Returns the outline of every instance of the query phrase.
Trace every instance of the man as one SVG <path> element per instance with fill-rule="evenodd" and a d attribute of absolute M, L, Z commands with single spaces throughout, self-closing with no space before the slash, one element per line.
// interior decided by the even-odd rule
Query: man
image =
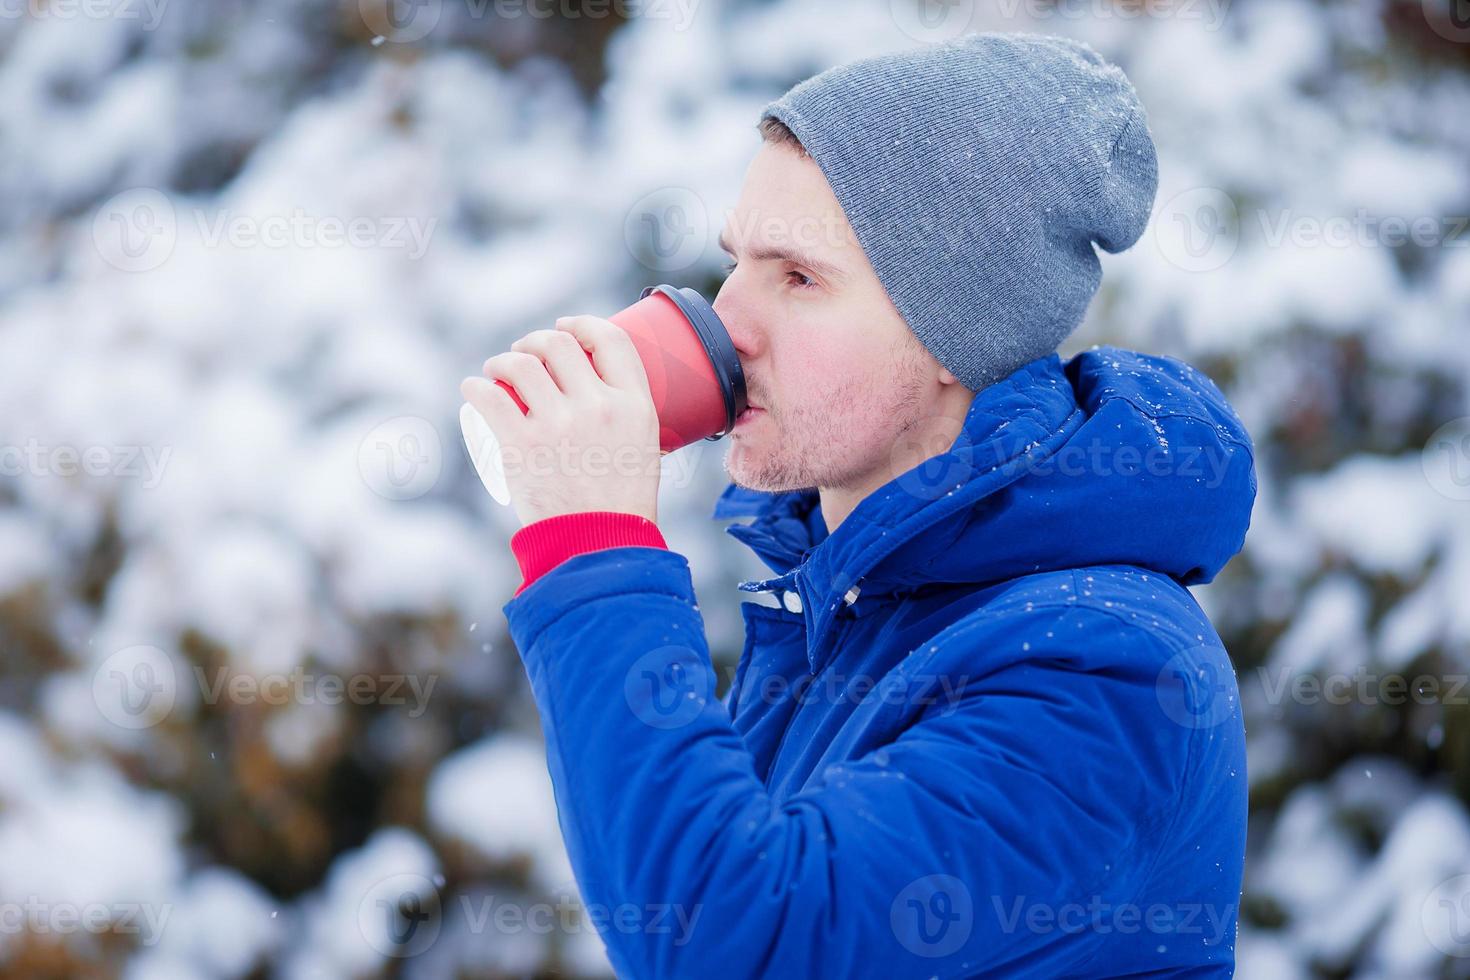
<path fill-rule="evenodd" d="M 721 240 L 735 261 L 714 306 L 737 344 L 753 405 L 730 434 L 729 485 L 714 516 L 755 518 L 728 528 L 777 574 L 741 589 L 772 593 L 780 604 L 742 603 L 747 638 L 728 697 L 719 700 L 686 559 L 668 549 L 656 526 L 657 467 L 613 474 L 523 472 L 508 477 L 523 526 L 511 540 L 526 580 L 504 609 L 539 706 L 562 829 L 582 896 L 620 977 L 1223 977 L 1231 975 L 1247 816 L 1244 738 L 1231 662 L 1186 585 L 1207 582 L 1241 546 L 1256 488 L 1250 440 L 1215 385 L 1180 362 L 1103 347 L 1062 362 L 1054 350 L 1080 321 L 1100 279 L 1095 246 L 1119 252 L 1143 234 L 1156 192 L 1156 157 L 1143 112 L 1126 77 L 1082 44 L 1041 36 L 976 34 L 930 48 L 842 65 L 799 84 L 762 113 L 762 144 Z M 529 459 L 538 448 L 635 446 L 656 460 L 658 430 L 641 364 L 620 329 L 594 317 L 574 317 L 529 335 L 484 368 L 519 391 L 529 415 L 484 378 L 462 388 L 507 444 Z"/>

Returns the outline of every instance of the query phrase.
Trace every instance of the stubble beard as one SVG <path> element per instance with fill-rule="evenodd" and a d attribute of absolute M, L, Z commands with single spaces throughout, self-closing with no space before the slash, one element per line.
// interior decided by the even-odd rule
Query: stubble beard
<path fill-rule="evenodd" d="M 820 488 L 849 489 L 863 485 L 876 465 L 888 464 L 892 443 L 916 425 L 923 415 L 919 401 L 924 389 L 923 362 L 910 344 L 896 353 L 894 371 L 886 381 L 882 408 L 873 405 L 876 393 L 867 379 L 847 379 L 817 403 L 788 410 L 765 407 L 766 418 L 753 421 L 753 426 L 764 426 L 760 435 L 732 435 L 724 460 L 724 469 L 732 481 L 743 488 L 771 492 Z M 901 420 L 887 446 L 868 452 L 851 445 L 847 428 L 855 412 L 865 408 Z M 732 468 L 737 452 L 742 459 Z"/>

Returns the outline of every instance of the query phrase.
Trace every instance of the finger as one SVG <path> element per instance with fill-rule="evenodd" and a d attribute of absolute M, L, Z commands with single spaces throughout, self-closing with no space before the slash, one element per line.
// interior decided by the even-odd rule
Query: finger
<path fill-rule="evenodd" d="M 583 315 L 559 318 L 556 322 L 557 329 L 572 334 L 590 354 L 597 372 L 605 383 L 619 389 L 649 393 L 650 389 L 645 368 L 632 339 L 627 332 L 610 321 L 593 316 Z"/>
<path fill-rule="evenodd" d="M 563 331 L 544 329 L 534 331 L 519 339 L 512 346 L 513 350 L 529 353 L 541 358 L 553 380 L 564 394 L 571 395 L 583 395 L 605 386 L 597 374 L 587 353 L 575 337 Z"/>
<path fill-rule="evenodd" d="M 514 388 L 521 401 L 527 406 L 528 414 L 535 414 L 538 410 L 545 411 L 563 397 L 561 392 L 548 373 L 545 363 L 536 355 L 519 351 L 509 351 L 491 357 L 484 363 L 483 372 L 487 378 L 504 381 Z"/>
<path fill-rule="evenodd" d="M 524 419 L 524 415 L 508 393 L 498 385 L 482 377 L 471 377 L 463 380 L 460 387 L 461 394 L 468 403 L 472 405 L 499 436 L 506 434 L 515 423 Z"/>

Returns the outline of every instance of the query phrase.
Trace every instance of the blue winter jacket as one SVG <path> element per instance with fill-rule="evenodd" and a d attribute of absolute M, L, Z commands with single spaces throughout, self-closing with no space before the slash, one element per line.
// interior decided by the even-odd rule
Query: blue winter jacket
<path fill-rule="evenodd" d="M 1064 362 L 1053 353 L 976 394 L 954 447 L 872 492 L 829 536 L 815 490 L 765 494 L 729 486 L 714 517 L 754 517 L 727 527 L 777 574 L 739 587 L 769 593 L 780 604 L 742 603 L 747 638 L 727 695 L 720 700 L 685 556 L 637 545 L 576 554 L 503 606 L 538 704 L 563 835 L 587 911 L 620 978 L 1230 977 L 1248 816 L 1244 740 L 1233 669 L 1216 633 L 1185 585 L 1208 582 L 1242 545 L 1256 488 L 1250 438 L 1214 383 L 1180 361 L 1099 347 Z"/>

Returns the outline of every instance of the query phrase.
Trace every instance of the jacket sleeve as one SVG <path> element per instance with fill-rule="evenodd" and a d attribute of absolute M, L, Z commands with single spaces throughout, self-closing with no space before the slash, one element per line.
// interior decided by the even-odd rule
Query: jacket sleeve
<path fill-rule="evenodd" d="M 570 557 L 504 606 L 539 708 L 560 822 L 582 897 L 621 978 L 819 976 L 878 977 L 1060 974 L 1089 943 L 1074 940 L 1088 902 L 1115 906 L 1135 898 L 1182 788 L 1191 734 L 1176 726 L 1139 723 L 1160 715 L 1154 687 L 1158 664 L 1091 670 L 1065 647 L 1096 644 L 1117 621 L 1083 609 L 1056 609 L 1023 655 L 1012 624 L 979 625 L 911 657 L 956 664 L 973 676 L 951 678 L 952 697 L 915 698 L 914 691 L 882 692 L 914 715 L 898 739 L 824 772 L 778 806 L 767 792 L 719 699 L 686 559 L 675 551 L 629 546 Z"/>
<path fill-rule="evenodd" d="M 607 548 L 631 546 L 666 548 L 667 544 L 656 524 L 644 517 L 630 513 L 606 511 L 589 511 L 564 514 L 538 520 L 524 526 L 511 536 L 510 545 L 522 572 L 523 580 L 515 592 L 517 596 L 542 575 L 573 555 Z"/>

